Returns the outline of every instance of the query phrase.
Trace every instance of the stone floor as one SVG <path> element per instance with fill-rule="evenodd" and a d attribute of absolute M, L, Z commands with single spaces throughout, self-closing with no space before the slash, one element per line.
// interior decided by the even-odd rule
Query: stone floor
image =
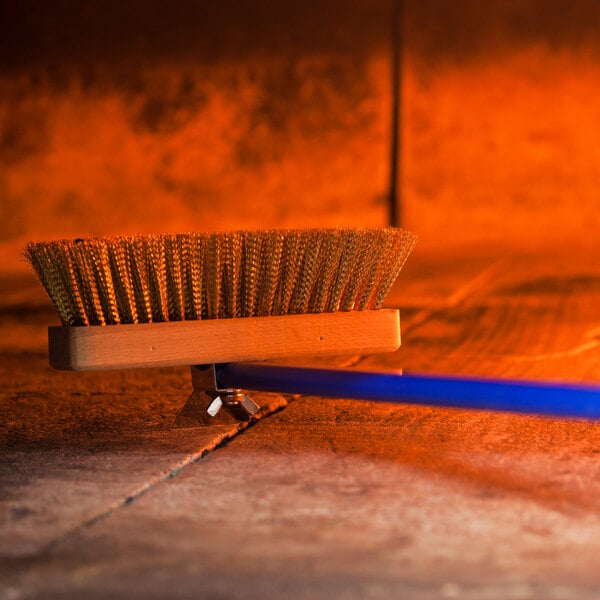
<path fill-rule="evenodd" d="M 364 598 L 583 599 L 600 597 L 600 427 L 592 422 L 501 413 L 317 398 L 252 395 L 263 407 L 260 418 L 247 427 L 228 424 L 179 430 L 170 427 L 190 388 L 186 368 L 97 373 L 62 373 L 47 367 L 45 328 L 57 320 L 32 278 L 14 277 L 0 281 L 0 381 L 0 598 L 284 598 Z M 433 256 L 416 250 L 392 293 L 388 304 L 401 307 L 403 346 L 396 354 L 354 358 L 352 367 L 538 379 L 600 381 L 600 267 L 592 254 L 509 256 Z"/>

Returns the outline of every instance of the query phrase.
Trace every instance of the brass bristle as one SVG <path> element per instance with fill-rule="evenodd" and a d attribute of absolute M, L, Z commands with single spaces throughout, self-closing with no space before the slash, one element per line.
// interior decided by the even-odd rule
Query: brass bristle
<path fill-rule="evenodd" d="M 262 293 L 256 295 L 252 314 L 263 315 L 269 315 L 274 314 L 273 309 L 275 300 L 275 296 L 279 280 L 284 239 L 283 233 L 279 231 L 272 231 L 265 235 L 261 250 L 261 255 L 259 269 L 259 279 L 258 288 Z"/>
<path fill-rule="evenodd" d="M 101 325 L 327 312 L 378 309 L 399 273 L 416 240 L 416 236 L 403 230 L 391 228 L 370 229 L 323 229 L 256 231 L 205 234 L 199 233 L 105 238 L 86 240 L 28 243 L 24 253 L 46 290 L 64 325 L 72 326 Z"/>
<path fill-rule="evenodd" d="M 120 322 L 133 323 L 138 321 L 137 307 L 135 302 L 134 285 L 131 265 L 127 258 L 129 251 L 126 243 L 121 239 L 115 239 L 113 244 L 105 244 L 109 252 L 109 256 L 112 278 L 114 285 L 117 307 L 120 308 L 119 314 Z"/>
<path fill-rule="evenodd" d="M 282 315 L 287 313 L 302 260 L 303 243 L 307 233 L 299 230 L 291 230 L 284 236 L 279 274 L 279 279 L 275 296 L 273 311 L 274 314 Z"/>
<path fill-rule="evenodd" d="M 259 233 L 253 232 L 246 232 L 244 235 L 244 254 L 243 285 L 240 289 L 242 296 L 239 303 L 243 306 L 241 316 L 246 317 L 253 316 L 257 302 L 257 295 L 262 243 L 262 237 Z"/>

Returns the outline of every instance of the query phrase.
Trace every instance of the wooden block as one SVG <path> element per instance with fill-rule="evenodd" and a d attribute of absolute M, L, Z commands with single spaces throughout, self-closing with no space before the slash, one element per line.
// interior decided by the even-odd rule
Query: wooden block
<path fill-rule="evenodd" d="M 294 315 L 143 324 L 78 327 L 50 327 L 48 331 L 50 365 L 57 369 L 70 370 L 96 370 L 219 363 L 237 361 L 249 361 L 335 354 L 366 354 L 398 350 L 400 343 L 399 310 L 383 309 L 372 311 L 359 311 Z"/>

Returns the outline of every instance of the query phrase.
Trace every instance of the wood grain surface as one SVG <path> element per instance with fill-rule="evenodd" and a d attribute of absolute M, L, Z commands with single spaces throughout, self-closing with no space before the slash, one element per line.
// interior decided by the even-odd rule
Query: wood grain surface
<path fill-rule="evenodd" d="M 188 386 L 186 370 L 180 368 L 89 373 L 52 372 L 45 364 L 43 339 L 8 336 L 0 343 L 3 389 L 0 476 L 0 587 L 5 598 L 123 598 L 389 598 L 590 599 L 600 597 L 597 557 L 600 550 L 600 426 L 593 422 L 306 397 L 288 398 L 288 406 L 201 457 L 209 436 L 218 441 L 221 429 L 174 430 L 169 427 Z M 403 346 L 398 352 L 356 358 L 354 366 L 551 380 L 600 381 L 600 267 L 592 254 L 468 257 L 419 254 L 417 250 L 391 295 L 390 304 L 403 312 Z M 1 313 L 5 331 L 48 322 L 42 307 L 17 317 Z"/>
<path fill-rule="evenodd" d="M 190 365 L 350 353 L 394 352 L 400 345 L 399 311 L 395 309 L 376 310 L 226 319 L 218 319 L 125 325 L 80 327 L 50 327 L 48 331 L 50 362 L 54 368 L 69 370 L 103 370 L 124 368 Z"/>

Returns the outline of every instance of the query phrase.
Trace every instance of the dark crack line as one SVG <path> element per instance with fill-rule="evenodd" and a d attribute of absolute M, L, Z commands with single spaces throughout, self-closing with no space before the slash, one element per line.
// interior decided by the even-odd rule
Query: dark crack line
<path fill-rule="evenodd" d="M 280 403 L 253 417 L 249 421 L 238 423 L 234 429 L 215 437 L 212 442 L 195 452 L 184 457 L 167 471 L 162 473 L 146 482 L 133 491 L 122 498 L 115 501 L 102 511 L 86 519 L 71 529 L 49 542 L 35 553 L 35 559 L 42 558 L 51 553 L 60 545 L 84 531 L 99 524 L 114 514 L 117 510 L 129 506 L 160 484 L 174 479 L 187 467 L 202 460 L 211 453 L 225 446 L 237 436 L 255 425 L 260 421 L 284 410 L 293 399 L 293 397 L 282 397 Z"/>

